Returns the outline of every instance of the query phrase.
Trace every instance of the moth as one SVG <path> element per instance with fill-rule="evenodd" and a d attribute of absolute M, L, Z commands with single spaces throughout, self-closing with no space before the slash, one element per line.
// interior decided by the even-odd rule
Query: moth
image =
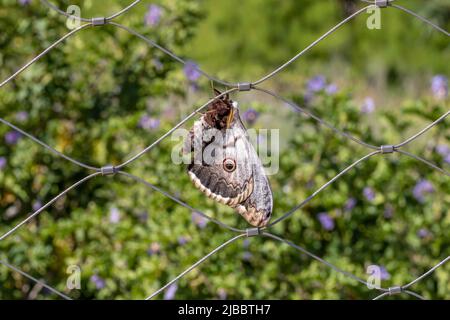
<path fill-rule="evenodd" d="M 240 117 L 237 102 L 231 100 L 227 93 L 213 101 L 208 107 L 207 111 L 195 122 L 184 143 L 183 151 L 192 155 L 187 169 L 189 177 L 195 186 L 211 199 L 234 208 L 247 222 L 256 227 L 262 227 L 266 225 L 271 217 L 273 205 L 273 198 L 271 188 L 260 160 L 253 146 L 250 141 L 248 133 Z M 221 94 L 217 89 L 213 89 L 217 97 Z"/>

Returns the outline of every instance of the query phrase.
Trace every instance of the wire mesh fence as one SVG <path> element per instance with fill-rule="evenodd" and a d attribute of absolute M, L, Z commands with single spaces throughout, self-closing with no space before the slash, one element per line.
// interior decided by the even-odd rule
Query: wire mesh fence
<path fill-rule="evenodd" d="M 443 259 L 437 264 L 419 277 L 406 284 L 390 287 L 373 286 L 365 280 L 340 268 L 316 255 L 307 249 L 271 232 L 273 226 L 291 217 L 295 212 L 303 207 L 337 180 L 355 167 L 375 156 L 386 156 L 390 154 L 397 153 L 423 163 L 443 175 L 450 177 L 450 172 L 421 157 L 404 150 L 405 146 L 413 142 L 432 128 L 444 121 L 450 113 L 448 111 L 419 131 L 404 141 L 378 146 L 367 143 L 341 130 L 293 102 L 259 85 L 278 74 L 318 44 L 351 20 L 372 8 L 387 10 L 399 10 L 427 24 L 437 31 L 448 37 L 450 33 L 429 20 L 400 5 L 394 0 L 360 0 L 368 4 L 340 22 L 286 62 L 268 74 L 253 82 L 230 83 L 217 78 L 196 67 L 199 72 L 213 82 L 230 88 L 193 111 L 171 129 L 144 149 L 133 154 L 124 162 L 116 166 L 106 165 L 102 167 L 97 167 L 84 163 L 58 151 L 44 142 L 1 117 L 0 122 L 27 137 L 56 156 L 64 159 L 88 171 L 86 176 L 67 188 L 5 233 L 0 236 L 1 242 L 47 209 L 59 199 L 95 177 L 104 176 L 122 175 L 173 200 L 180 205 L 194 211 L 222 228 L 232 232 L 234 236 L 210 252 L 159 289 L 145 298 L 150 299 L 156 296 L 214 255 L 229 245 L 239 240 L 249 237 L 265 237 L 287 245 L 345 276 L 378 292 L 374 299 L 381 299 L 387 296 L 402 294 L 410 295 L 419 299 L 425 298 L 413 291 L 413 286 L 418 282 L 427 277 L 450 260 L 450 255 Z M 255 90 L 279 100 L 316 121 L 320 125 L 331 130 L 336 134 L 367 149 L 368 153 L 348 166 L 316 190 L 304 200 L 266 226 L 261 228 L 237 229 L 209 216 L 200 210 L 191 206 L 176 196 L 141 178 L 123 170 L 138 159 L 155 148 L 175 131 L 214 101 L 227 94 Z M 150 46 L 160 50 L 181 64 L 185 65 L 186 61 L 135 30 L 114 21 L 118 17 L 132 9 L 140 0 L 135 1 L 118 12 L 107 17 L 86 18 L 72 16 L 46 0 L 41 0 L 42 4 L 64 16 L 77 19 L 82 23 L 56 41 L 0 83 L 0 89 L 13 80 L 53 49 L 69 38 L 85 29 L 110 25 L 124 30 L 140 39 Z M 35 278 L 6 261 L 0 261 L 1 264 L 49 290 L 64 299 L 72 299 L 44 282 Z"/>

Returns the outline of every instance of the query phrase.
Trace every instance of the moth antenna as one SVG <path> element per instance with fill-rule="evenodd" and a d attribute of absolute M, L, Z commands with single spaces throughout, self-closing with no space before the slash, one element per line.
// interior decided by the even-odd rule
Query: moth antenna
<path fill-rule="evenodd" d="M 217 89 L 215 88 L 213 80 L 210 80 L 210 84 L 214 94 L 216 96 L 220 95 L 222 93 Z"/>
<path fill-rule="evenodd" d="M 229 93 L 227 93 L 224 97 L 225 100 L 230 100 Z M 229 89 L 229 87 L 227 86 L 225 88 L 227 92 Z"/>

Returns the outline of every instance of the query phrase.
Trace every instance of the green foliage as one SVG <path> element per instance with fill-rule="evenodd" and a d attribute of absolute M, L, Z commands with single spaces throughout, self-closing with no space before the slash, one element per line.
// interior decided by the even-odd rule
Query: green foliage
<path fill-rule="evenodd" d="M 277 77 L 289 83 L 296 83 L 299 75 L 306 76 L 316 73 L 325 74 L 335 82 L 343 81 L 344 85 L 350 80 L 360 92 L 367 91 L 382 97 L 389 95 L 389 103 L 401 102 L 401 98 L 406 94 L 410 96 L 419 96 L 423 93 L 417 87 L 427 86 L 429 77 L 435 73 L 449 74 L 450 70 L 448 62 L 450 47 L 447 37 L 411 16 L 397 9 L 391 8 L 381 10 L 381 29 L 370 30 L 365 26 L 370 14 L 363 13 L 340 28 L 290 66 Z M 291 1 L 263 0 L 230 0 L 226 1 L 207 1 L 207 18 L 200 23 L 196 36 L 186 48 L 185 54 L 202 62 L 204 69 L 235 81 L 256 80 L 274 69 L 308 46 L 318 38 L 353 12 L 350 8 L 357 9 L 367 5 L 357 0 L 313 0 Z M 450 27 L 450 4 L 447 0 L 431 1 L 412 0 L 398 3 L 430 19 L 447 31 Z M 393 92 L 387 89 L 398 89 Z M 297 78 L 290 77 L 294 73 Z"/>
<path fill-rule="evenodd" d="M 182 67 L 166 55 L 113 25 L 82 30 L 50 52 L 0 91 L 0 115 L 70 157 L 97 167 L 121 163 L 155 141 L 206 99 L 185 78 Z M 192 212 L 163 195 L 122 175 L 110 177 L 95 177 L 70 192 L 12 235 L 0 243 L 0 257 L 73 297 L 84 299 L 140 299 L 152 293 L 202 257 L 235 235 L 210 222 L 204 228 L 193 222 Z M 391 276 L 381 283 L 386 287 L 409 282 L 447 256 L 450 243 L 450 185 L 447 177 L 415 159 L 397 153 L 375 156 L 357 165 L 285 220 L 274 226 L 270 231 L 295 243 L 347 271 L 366 279 L 366 266 L 373 264 L 384 266 Z M 239 3 L 261 15 L 244 16 L 234 1 L 220 1 L 207 20 L 224 36 L 200 45 L 199 39 L 205 31 L 199 23 L 205 16 L 205 2 L 194 0 L 167 0 L 160 3 L 164 13 L 157 27 L 146 26 L 143 22 L 148 3 L 139 5 L 118 20 L 175 52 L 187 53 L 195 46 L 212 62 L 231 72 L 234 62 L 250 59 L 267 70 L 316 38 L 319 30 L 329 29 L 323 16 L 339 20 L 338 3 L 311 1 L 295 2 L 249 1 Z M 179 281 L 176 298 L 219 298 L 224 292 L 229 299 L 362 299 L 374 297 L 375 292 L 275 240 L 257 237 L 237 241 L 213 256 Z M 232 97 L 240 102 L 243 109 L 254 108 L 262 115 L 255 128 L 273 127 L 281 129 L 280 171 L 270 178 L 274 195 L 274 220 L 293 208 L 340 172 L 370 151 L 300 113 L 280 107 L 266 96 L 251 93 Z M 365 142 L 378 146 L 403 141 L 449 110 L 448 100 L 438 100 L 426 96 L 411 100 L 404 98 L 396 109 L 380 108 L 372 114 L 361 113 L 352 83 L 345 83 L 337 94 L 317 92 L 312 99 L 297 85 L 305 80 L 296 76 L 290 98 L 301 105 L 308 100 L 307 109 L 334 126 Z M 0 172 L 0 234 L 4 233 L 34 211 L 38 200 L 42 205 L 91 172 L 52 154 L 26 137 L 22 137 L 17 144 L 0 143 L 0 153 L 8 162 Z M 0 11 L 0 79 L 4 79 L 66 32 L 65 19 L 34 1 L 28 7 L 11 0 L 2 0 Z M 231 226 L 246 228 L 246 223 L 230 209 L 207 199 L 190 183 L 183 166 L 172 164 L 171 155 L 175 142 L 169 138 L 124 169 L 180 198 L 195 208 Z M 444 122 L 404 148 L 449 171 L 450 167 L 436 151 L 436 146 L 450 144 L 449 122 Z M 0 266 L 0 299 L 19 299 L 32 297 L 34 283 Z M 428 298 L 448 298 L 450 294 L 450 268 L 448 264 L 413 288 Z M 448 51 L 448 42 L 430 35 L 431 40 L 416 54 L 427 54 L 428 64 L 418 61 L 416 70 L 449 73 L 445 61 L 432 60 Z M 370 56 L 361 23 L 355 23 L 339 36 L 323 43 L 322 50 L 344 53 L 350 32 L 358 36 L 356 56 Z M 422 36 L 423 26 L 411 25 L 411 35 L 402 27 L 403 20 L 392 19 L 391 57 L 385 63 L 401 70 L 405 65 L 400 61 L 414 53 L 403 54 L 395 40 L 406 34 L 412 42 L 415 34 Z M 85 17 L 107 15 L 124 7 L 129 1 L 114 1 L 108 8 L 95 1 L 77 1 Z M 67 290 L 66 283 L 70 264 L 81 267 L 81 290 Z M 422 202 L 414 196 L 413 189 L 423 178 L 432 184 L 433 191 L 425 194 Z M 334 220 L 334 229 L 326 231 L 317 218 L 324 211 Z M 144 115 L 161 121 L 152 128 L 142 128 L 139 124 Z M 310 57 L 324 63 L 328 59 L 320 49 Z M 55 298 L 47 290 L 38 290 L 37 299 Z M 369 186 L 375 194 L 369 201 L 363 192 Z M 236 18 L 234 27 L 227 23 L 233 8 Z M 2 124 L 0 131 L 2 140 L 11 129 Z M 239 72 L 241 76 L 253 73 L 250 65 Z M 208 93 L 207 81 L 203 80 L 197 86 Z M 353 209 L 345 209 L 349 199 L 357 201 Z M 30 113 L 25 121 L 16 116 L 23 111 Z M 104 285 L 99 286 L 92 276 L 103 278 Z M 350 71 L 358 74 L 362 67 L 357 65 Z M 240 30 L 253 30 L 243 37 Z M 268 10 L 278 4 L 280 10 Z M 59 0 L 62 9 L 68 4 Z"/>

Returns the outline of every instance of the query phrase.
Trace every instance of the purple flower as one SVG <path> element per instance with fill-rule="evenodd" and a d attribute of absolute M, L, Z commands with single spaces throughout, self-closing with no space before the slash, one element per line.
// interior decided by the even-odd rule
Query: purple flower
<path fill-rule="evenodd" d="M 192 222 L 194 223 L 201 229 L 205 228 L 207 223 L 208 223 L 208 219 L 203 216 L 197 212 L 193 211 L 191 217 Z"/>
<path fill-rule="evenodd" d="M 184 68 L 184 72 L 187 79 L 190 81 L 194 82 L 198 80 L 201 75 L 201 73 L 199 70 L 198 66 L 195 62 L 191 61 L 187 61 L 185 64 Z"/>
<path fill-rule="evenodd" d="M 139 215 L 138 213 L 138 218 L 140 222 L 145 223 L 148 219 L 148 212 L 145 211 L 141 212 Z"/>
<path fill-rule="evenodd" d="M 311 93 L 314 93 L 320 91 L 324 89 L 326 85 L 326 80 L 324 76 L 322 75 L 318 75 L 309 80 L 307 84 L 307 91 Z"/>
<path fill-rule="evenodd" d="M 156 129 L 158 128 L 160 124 L 160 120 L 155 118 L 150 117 L 146 115 L 143 115 L 139 121 L 139 122 L 138 126 L 146 130 L 151 130 Z"/>
<path fill-rule="evenodd" d="M 254 124 L 257 119 L 259 115 L 259 113 L 255 110 L 251 108 L 250 108 L 243 113 L 243 117 L 245 121 L 251 125 Z"/>
<path fill-rule="evenodd" d="M 189 85 L 189 89 L 193 92 L 198 92 L 200 90 L 200 86 L 195 82 L 190 82 Z"/>
<path fill-rule="evenodd" d="M 31 0 L 19 0 L 19 2 L 22 6 L 29 5 L 31 2 Z"/>
<path fill-rule="evenodd" d="M 308 92 L 305 93 L 304 98 L 304 104 L 308 105 L 312 103 L 314 96 L 314 94 L 308 91 Z"/>
<path fill-rule="evenodd" d="M 380 279 L 383 280 L 387 280 L 391 278 L 389 277 L 391 277 L 389 273 L 384 266 L 379 266 L 380 270 Z"/>
<path fill-rule="evenodd" d="M 349 198 L 346 203 L 344 207 L 345 211 L 350 211 L 355 207 L 357 202 L 355 198 L 351 197 L 353 198 Z"/>
<path fill-rule="evenodd" d="M 313 100 L 315 93 L 316 93 L 325 89 L 327 84 L 326 82 L 326 78 L 322 75 L 318 75 L 310 79 L 307 83 L 306 88 L 306 92 L 304 97 L 305 101 L 305 104 L 309 104 Z"/>
<path fill-rule="evenodd" d="M 183 236 L 179 236 L 181 237 L 178 237 L 178 243 L 181 247 L 182 246 L 188 243 L 189 241 L 188 237 Z"/>
<path fill-rule="evenodd" d="M 7 159 L 5 157 L 1 156 L 0 159 L 0 170 L 1 170 L 5 167 L 7 163 Z"/>
<path fill-rule="evenodd" d="M 372 275 L 376 275 L 380 277 L 380 280 L 387 280 L 391 277 L 389 273 L 384 266 L 376 265 L 372 265 L 369 267 L 375 267 L 374 273 L 372 273 Z"/>
<path fill-rule="evenodd" d="M 33 202 L 32 207 L 32 208 L 34 212 L 38 210 L 42 207 L 42 204 L 40 200 L 37 200 Z"/>
<path fill-rule="evenodd" d="M 152 242 L 150 246 L 148 250 L 147 249 L 147 254 L 150 256 L 159 254 L 161 251 L 161 247 L 159 243 L 157 242 Z"/>
<path fill-rule="evenodd" d="M 118 208 L 114 207 L 113 207 L 110 209 L 109 218 L 110 223 L 115 224 L 119 223 L 120 219 L 120 212 Z"/>
<path fill-rule="evenodd" d="M 366 97 L 361 107 L 361 112 L 365 114 L 369 114 L 373 112 L 374 112 L 375 108 L 375 103 L 372 97 Z"/>
<path fill-rule="evenodd" d="M 449 164 L 450 164 L 450 153 L 444 157 L 444 161 Z"/>
<path fill-rule="evenodd" d="M 393 209 L 392 205 L 388 204 L 386 206 L 385 204 L 384 213 L 384 217 L 387 219 L 389 219 L 393 217 L 394 211 L 394 207 Z"/>
<path fill-rule="evenodd" d="M 373 201 L 375 198 L 375 193 L 373 189 L 369 187 L 365 187 L 363 191 L 363 194 L 365 198 L 369 201 Z"/>
<path fill-rule="evenodd" d="M 418 237 L 422 239 L 427 237 L 431 235 L 431 234 L 427 229 L 423 228 L 419 229 L 417 233 Z"/>
<path fill-rule="evenodd" d="M 19 141 L 22 136 L 20 132 L 14 131 L 10 131 L 5 134 L 5 142 L 10 145 L 14 145 L 15 144 Z"/>
<path fill-rule="evenodd" d="M 448 145 L 441 144 L 437 146 L 436 147 L 436 152 L 442 156 L 444 157 L 449 154 L 450 154 L 450 147 L 446 146 Z"/>
<path fill-rule="evenodd" d="M 178 287 L 176 283 L 172 284 L 166 289 L 164 296 L 164 300 L 173 300 L 178 289 Z"/>
<path fill-rule="evenodd" d="M 248 261 L 247 262 L 251 260 L 252 256 L 252 254 L 250 252 L 246 251 L 245 250 L 242 256 L 242 260 L 244 261 Z"/>
<path fill-rule="evenodd" d="M 15 117 L 17 121 L 22 122 L 24 122 L 28 120 L 29 116 L 28 112 L 24 111 L 23 111 L 16 113 Z"/>
<path fill-rule="evenodd" d="M 149 5 L 147 12 L 145 15 L 145 24 L 149 26 L 154 26 L 158 24 L 161 18 L 162 12 L 162 8 L 159 6 L 155 4 L 150 4 L 152 5 Z"/>
<path fill-rule="evenodd" d="M 434 188 L 432 184 L 428 180 L 422 179 L 414 186 L 413 191 L 413 195 L 415 199 L 421 203 L 425 202 L 425 194 L 434 192 Z"/>
<path fill-rule="evenodd" d="M 450 163 L 450 149 L 447 145 L 441 144 L 436 147 L 436 149 L 437 153 L 441 155 L 443 158 L 444 162 L 449 163 Z"/>
<path fill-rule="evenodd" d="M 91 276 L 90 281 L 93 282 L 98 290 L 103 289 L 106 285 L 105 281 L 99 276 L 96 274 L 95 274 Z"/>
<path fill-rule="evenodd" d="M 319 213 L 317 217 L 322 226 L 325 230 L 329 231 L 333 230 L 335 225 L 334 222 L 333 218 L 326 213 L 327 212 L 321 212 L 323 213 Z"/>
<path fill-rule="evenodd" d="M 220 300 L 226 300 L 227 298 L 227 293 L 225 289 L 223 288 L 219 288 L 217 293 Z"/>
<path fill-rule="evenodd" d="M 249 239 L 244 239 L 243 243 L 243 247 L 246 249 L 249 247 L 250 243 Z"/>
<path fill-rule="evenodd" d="M 438 99 L 443 99 L 447 97 L 448 93 L 448 78 L 443 75 L 437 75 L 432 78 L 431 85 L 431 90 L 434 96 Z"/>
<path fill-rule="evenodd" d="M 328 95 L 333 95 L 337 93 L 338 92 L 338 88 L 336 84 L 330 84 L 326 86 L 325 91 Z"/>

